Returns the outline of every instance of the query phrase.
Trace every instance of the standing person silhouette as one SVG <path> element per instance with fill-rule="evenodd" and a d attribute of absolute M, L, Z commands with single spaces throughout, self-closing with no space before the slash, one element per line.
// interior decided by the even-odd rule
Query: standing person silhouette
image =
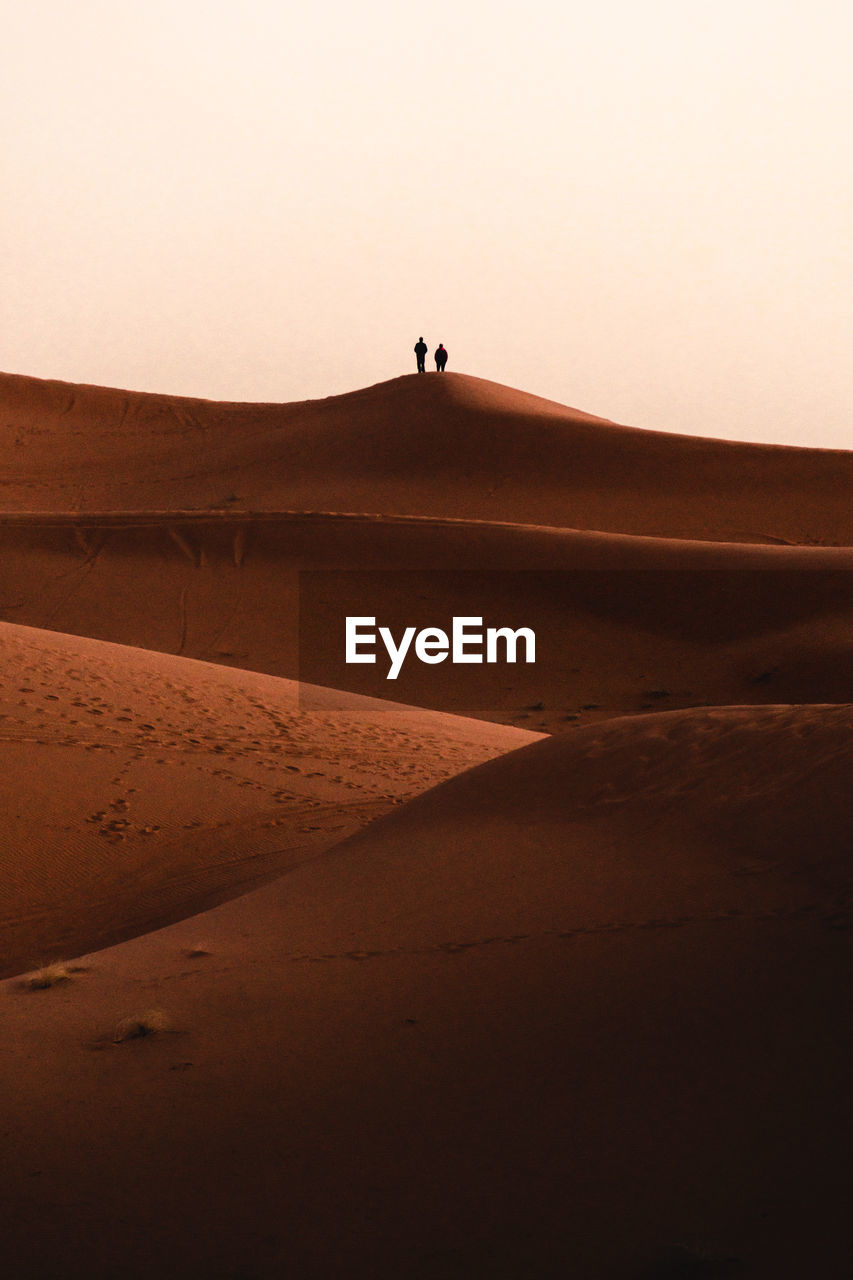
<path fill-rule="evenodd" d="M 448 354 L 443 344 L 440 343 L 435 352 L 436 371 L 443 372 L 447 362 Z"/>
<path fill-rule="evenodd" d="M 413 350 L 415 351 L 417 362 L 417 373 L 425 372 L 425 360 L 428 349 L 421 335 Z"/>

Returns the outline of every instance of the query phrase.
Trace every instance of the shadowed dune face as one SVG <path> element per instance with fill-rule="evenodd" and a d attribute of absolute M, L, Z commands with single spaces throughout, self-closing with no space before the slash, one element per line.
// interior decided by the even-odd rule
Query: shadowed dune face
<path fill-rule="evenodd" d="M 593 1277 L 748 1276 L 753 1280 L 843 1274 L 849 1254 L 845 1178 L 850 1134 L 848 988 L 852 709 L 812 706 L 699 710 L 612 722 L 529 746 L 446 782 L 285 878 L 200 917 L 86 960 L 92 969 L 53 1001 L 9 991 L 17 1045 L 32 1061 L 25 1079 L 9 1082 L 22 1102 L 9 1136 L 42 1173 L 24 1189 L 50 1208 L 51 1233 L 23 1234 L 30 1211 L 14 1178 L 3 1182 L 7 1256 L 22 1255 L 24 1278 L 55 1257 L 55 1239 L 97 1236 L 101 1275 L 126 1256 L 126 1275 L 142 1277 L 167 1264 L 182 1274 L 234 1274 L 250 1255 L 261 1274 L 374 1277 Z M 176 1031 L 132 1050 L 97 1040 L 137 996 L 141 975 L 168 1003 Z M 44 1100 L 55 1092 L 44 1043 L 64 1059 L 65 1134 L 75 1154 L 75 1203 L 58 1195 L 66 1162 L 44 1117 Z M 69 1277 L 91 1274 L 89 1245 L 66 1254 Z M 140 1158 L 170 1178 L 152 1179 L 137 1203 Z M 211 955 L 188 964 L 185 952 L 201 936 Z M 210 1125 L 208 1097 L 229 1099 Z M 112 1151 L 108 1186 L 101 1175 L 104 1143 Z"/>
<path fill-rule="evenodd" d="M 376 921 L 364 924 L 364 947 L 429 944 L 438 941 L 454 914 L 472 926 L 474 936 L 487 935 L 508 907 L 520 930 L 608 928 L 619 923 L 605 918 L 617 905 L 627 919 L 687 924 L 719 913 L 814 914 L 827 926 L 845 927 L 853 872 L 849 857 L 849 833 L 853 820 L 853 706 L 708 708 L 613 719 L 559 738 L 547 738 L 469 771 L 432 789 L 341 846 L 334 857 L 357 869 L 360 847 L 382 861 L 381 884 L 389 902 L 375 901 Z M 348 913 L 358 914 L 357 895 L 340 894 L 342 936 L 353 937 Z M 390 912 L 391 901 L 405 920 L 405 939 Z M 441 901 L 428 901 L 429 885 L 441 884 Z M 498 832 L 513 834 L 496 853 Z M 444 872 L 457 883 L 448 895 Z"/>
<path fill-rule="evenodd" d="M 455 522 L 317 516 L 244 520 L 237 517 L 132 517 L 83 522 L 0 520 L 0 616 L 22 624 L 77 633 L 474 717 L 559 732 L 593 719 L 689 705 L 853 700 L 853 550 L 726 546 Z M 483 616 L 486 625 L 533 627 L 537 638 L 536 662 L 457 667 L 407 661 L 398 679 L 389 683 L 384 651 L 374 666 L 345 664 L 345 618 L 367 614 L 400 636 L 407 626 L 451 626 L 453 616 Z"/>
<path fill-rule="evenodd" d="M 73 512 L 188 509 L 360 511 L 507 521 L 678 538 L 837 545 L 853 543 L 853 524 L 848 497 L 853 479 L 853 455 L 844 452 L 749 445 L 629 429 L 512 389 L 460 374 L 431 377 L 406 376 L 343 396 L 289 405 L 226 404 L 65 384 L 0 374 L 0 450 L 7 463 L 0 490 L 0 510 Z"/>
<path fill-rule="evenodd" d="M 301 709 L 294 684 L 117 646 L 0 625 L 0 806 L 4 815 L 0 976 L 117 941 L 240 893 L 325 850 L 358 827 L 440 779 L 531 738 L 531 734 L 352 699 L 324 711 L 318 689 L 313 712 Z"/>

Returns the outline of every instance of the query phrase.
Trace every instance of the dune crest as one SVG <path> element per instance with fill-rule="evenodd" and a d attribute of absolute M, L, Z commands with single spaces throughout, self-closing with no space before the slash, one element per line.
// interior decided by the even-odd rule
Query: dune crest
<path fill-rule="evenodd" d="M 495 520 L 676 538 L 837 545 L 853 544 L 853 519 L 847 499 L 853 479 L 853 453 L 737 443 L 630 428 L 468 375 L 406 376 L 337 397 L 285 405 L 223 403 L 52 382 L 3 373 L 0 377 L 0 449 L 8 464 L 0 489 L 1 511 L 106 512 L 179 509 L 260 511 L 325 510 Z"/>

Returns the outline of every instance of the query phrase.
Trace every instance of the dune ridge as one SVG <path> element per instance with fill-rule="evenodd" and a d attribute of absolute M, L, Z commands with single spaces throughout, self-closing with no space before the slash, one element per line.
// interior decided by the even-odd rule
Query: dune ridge
<path fill-rule="evenodd" d="M 468 375 L 405 376 L 345 395 L 288 405 L 229 404 L 58 383 L 0 374 L 0 449 L 9 462 L 0 487 L 0 510 L 84 511 L 153 508 L 339 510 L 484 519 L 679 538 L 851 545 L 853 524 L 847 500 L 853 476 L 853 454 L 841 451 L 744 444 L 630 428 Z"/>
<path fill-rule="evenodd" d="M 0 375 L 0 859 L 0 1016 L 7 1053 L 0 1055 L 0 1231 L 5 1265 L 20 1280 L 148 1280 L 152 1275 L 240 1279 L 585 1280 L 784 1280 L 848 1270 L 850 877 L 853 603 L 853 453 L 739 444 L 634 430 L 475 377 L 403 377 L 328 400 L 281 406 L 220 404 Z M 392 688 L 345 668 L 334 642 L 344 614 L 369 610 L 396 628 L 471 612 L 538 628 L 538 663 L 495 671 L 407 669 Z M 52 959 L 65 963 L 28 983 L 22 971 Z"/>
<path fill-rule="evenodd" d="M 352 697 L 324 709 L 304 710 L 296 684 L 179 658 L 0 623 L 0 807 L 6 816 L 4 869 L 0 897 L 3 946 L 0 977 L 110 943 L 162 925 L 246 890 L 321 852 L 416 791 L 499 750 L 529 741 L 535 734 Z M 322 690 L 315 691 L 314 702 L 322 709 Z"/>

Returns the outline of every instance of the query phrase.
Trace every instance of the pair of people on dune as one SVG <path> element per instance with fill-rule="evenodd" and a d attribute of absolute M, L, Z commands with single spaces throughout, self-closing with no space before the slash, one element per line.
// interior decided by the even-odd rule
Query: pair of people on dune
<path fill-rule="evenodd" d="M 425 361 L 428 349 L 422 336 L 421 336 L 413 349 L 416 355 L 418 373 L 425 372 Z M 440 343 L 434 354 L 436 365 L 437 372 L 444 372 L 447 361 L 448 354 L 443 344 Z"/>

